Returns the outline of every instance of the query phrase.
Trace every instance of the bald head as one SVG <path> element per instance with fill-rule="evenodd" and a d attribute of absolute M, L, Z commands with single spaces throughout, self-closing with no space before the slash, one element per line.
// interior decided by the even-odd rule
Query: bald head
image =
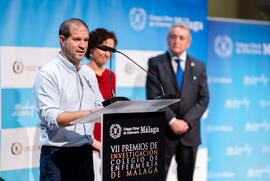
<path fill-rule="evenodd" d="M 65 37 L 66 38 L 67 38 L 71 35 L 70 30 L 70 26 L 74 25 L 77 26 L 85 26 L 89 32 L 88 25 L 87 27 L 86 23 L 79 19 L 75 18 L 70 18 L 72 19 L 69 19 L 63 22 L 60 27 L 59 32 L 59 36 L 61 35 Z"/>

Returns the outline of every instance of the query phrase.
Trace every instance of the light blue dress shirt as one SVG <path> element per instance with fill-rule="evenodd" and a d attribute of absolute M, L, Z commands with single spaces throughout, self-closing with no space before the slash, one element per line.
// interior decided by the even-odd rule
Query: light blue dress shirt
<path fill-rule="evenodd" d="M 103 99 L 99 89 L 96 77 L 94 71 L 87 66 L 81 63 L 77 72 L 75 66 L 71 63 L 63 58 L 60 54 L 57 54 L 56 58 L 43 67 L 38 74 L 34 83 L 34 88 L 33 86 L 35 100 L 35 104 L 40 120 L 41 135 L 40 139 L 42 145 L 62 147 L 69 147 L 80 146 L 86 144 L 93 144 L 93 133 L 94 123 L 88 123 L 78 124 L 66 127 L 62 127 L 58 125 L 56 119 L 63 112 L 69 112 L 83 110 L 89 110 L 101 105 Z"/>

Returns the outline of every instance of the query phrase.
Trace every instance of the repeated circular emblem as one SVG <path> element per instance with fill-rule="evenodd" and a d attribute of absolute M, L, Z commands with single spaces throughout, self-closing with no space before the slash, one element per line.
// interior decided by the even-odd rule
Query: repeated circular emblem
<path fill-rule="evenodd" d="M 132 8 L 129 13 L 129 16 L 130 24 L 134 30 L 139 31 L 145 28 L 147 15 L 144 9 L 140 8 Z"/>
<path fill-rule="evenodd" d="M 121 135 L 122 129 L 120 125 L 118 124 L 112 124 L 110 128 L 110 134 L 111 138 L 116 139 L 120 137 Z"/>
<path fill-rule="evenodd" d="M 18 143 L 13 143 L 11 147 L 11 151 L 13 155 L 20 155 L 22 152 L 23 148 L 22 144 Z"/>
<path fill-rule="evenodd" d="M 228 57 L 232 55 L 233 47 L 233 43 L 231 39 L 227 36 L 217 36 L 215 39 L 214 45 L 214 49 L 217 55 L 221 57 Z"/>
<path fill-rule="evenodd" d="M 13 64 L 13 71 L 18 74 L 23 72 L 24 67 L 23 63 L 19 61 L 15 61 Z"/>

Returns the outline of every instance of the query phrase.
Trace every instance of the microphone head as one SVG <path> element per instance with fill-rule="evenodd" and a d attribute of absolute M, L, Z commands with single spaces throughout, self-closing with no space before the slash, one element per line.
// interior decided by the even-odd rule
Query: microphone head
<path fill-rule="evenodd" d="M 95 48 L 101 49 L 99 50 L 107 51 L 106 47 L 104 46 L 98 46 Z"/>
<path fill-rule="evenodd" d="M 117 51 L 115 50 L 117 49 L 106 46 L 97 46 L 98 49 L 105 51 L 109 51 L 114 53 L 115 52 Z"/>

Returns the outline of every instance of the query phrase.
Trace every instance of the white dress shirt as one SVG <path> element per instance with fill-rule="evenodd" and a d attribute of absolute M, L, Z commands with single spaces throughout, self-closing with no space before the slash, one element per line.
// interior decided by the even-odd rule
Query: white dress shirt
<path fill-rule="evenodd" d="M 173 69 L 175 73 L 176 74 L 178 66 L 178 64 L 176 60 L 177 59 L 181 59 L 181 60 L 180 64 L 183 71 L 184 73 L 185 69 L 186 59 L 187 55 L 186 51 L 183 52 L 180 57 L 175 56 L 174 57 L 170 51 L 169 52 L 171 58 L 171 62 L 173 67 Z M 169 123 L 170 124 L 177 119 L 175 117 L 171 119 Z"/>
<path fill-rule="evenodd" d="M 43 67 L 38 74 L 33 87 L 35 99 L 35 105 L 41 121 L 40 123 L 41 133 L 41 144 L 44 145 L 62 147 L 67 147 L 80 146 L 86 144 L 92 144 L 93 140 L 93 131 L 94 123 L 88 123 L 72 125 L 73 126 L 62 127 L 57 124 L 57 117 L 64 112 L 68 112 L 93 109 L 95 107 L 100 106 L 103 99 L 99 89 L 96 77 L 94 71 L 87 66 L 81 63 L 77 72 L 74 65 L 65 59 L 59 54 L 57 54 L 56 58 Z"/>

